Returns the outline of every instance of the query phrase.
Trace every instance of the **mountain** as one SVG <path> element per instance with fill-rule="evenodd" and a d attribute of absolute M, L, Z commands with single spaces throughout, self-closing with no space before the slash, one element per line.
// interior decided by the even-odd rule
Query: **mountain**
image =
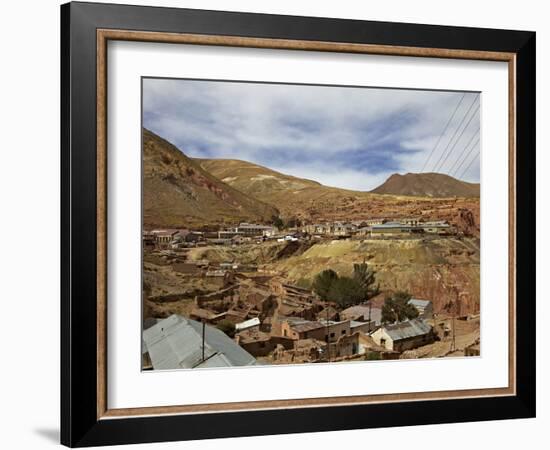
<path fill-rule="evenodd" d="M 244 161 L 223 159 L 196 159 L 195 161 L 204 169 L 227 184 L 258 200 L 272 205 L 279 210 L 283 218 L 294 217 L 304 221 L 311 222 L 363 220 L 375 217 L 396 218 L 400 217 L 421 216 L 428 220 L 448 220 L 467 235 L 479 236 L 479 185 L 475 194 L 462 197 L 435 198 L 421 194 L 417 197 L 398 195 L 381 195 L 377 193 L 356 191 L 324 186 L 318 182 L 286 175 L 261 166 Z M 468 184 L 454 180 L 459 183 Z"/>
<path fill-rule="evenodd" d="M 205 170 L 213 174 L 222 181 L 243 192 L 251 194 L 253 193 L 257 196 L 276 196 L 280 193 L 287 193 L 293 191 L 299 191 L 310 188 L 325 188 L 321 184 L 315 181 L 299 178 L 283 174 L 259 165 L 240 160 L 226 159 L 195 159 Z"/>
<path fill-rule="evenodd" d="M 194 160 L 188 157 L 172 144 L 144 128 L 143 133 L 143 224 L 145 228 L 158 227 L 179 227 L 212 225 L 225 223 L 227 224 L 242 221 L 257 221 L 264 222 L 279 214 L 276 208 L 233 188 L 206 171 Z"/>
<path fill-rule="evenodd" d="M 480 185 L 475 183 L 470 183 L 462 181 L 445 174 L 437 173 L 407 173 L 406 175 L 394 174 L 389 177 L 382 185 L 371 191 L 372 193 L 408 196 L 436 197 L 440 198 L 451 197 L 480 197 Z"/>
<path fill-rule="evenodd" d="M 293 216 L 310 219 L 317 217 L 337 220 L 332 214 L 337 210 L 350 212 L 349 205 L 372 198 L 373 194 L 325 186 L 317 182 L 284 174 L 259 165 L 240 160 L 218 159 L 196 159 L 202 168 L 236 189 L 263 202 L 276 206 L 284 217 Z"/>

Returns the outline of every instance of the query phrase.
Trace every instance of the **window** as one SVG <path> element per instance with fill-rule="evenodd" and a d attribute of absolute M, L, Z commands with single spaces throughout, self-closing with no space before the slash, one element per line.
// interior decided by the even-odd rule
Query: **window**
<path fill-rule="evenodd" d="M 343 335 L 347 334 L 346 333 L 346 330 L 342 330 L 341 333 Z"/>
<path fill-rule="evenodd" d="M 386 339 L 385 338 L 381 338 L 380 341 L 380 345 L 384 346 L 386 342 Z"/>
<path fill-rule="evenodd" d="M 335 333 L 333 332 L 334 333 L 330 333 L 330 337 L 333 338 L 335 337 Z"/>

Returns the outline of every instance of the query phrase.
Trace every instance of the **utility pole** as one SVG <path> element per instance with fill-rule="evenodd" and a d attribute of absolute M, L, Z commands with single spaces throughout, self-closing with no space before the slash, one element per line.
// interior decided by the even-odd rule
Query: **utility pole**
<path fill-rule="evenodd" d="M 458 306 L 459 297 L 458 290 L 454 285 L 454 290 L 456 298 L 455 299 L 455 303 L 452 309 L 453 313 L 452 314 L 452 338 L 451 351 L 455 351 L 456 350 L 456 346 L 455 325 L 455 319 Z"/>
<path fill-rule="evenodd" d="M 202 362 L 204 362 L 205 358 L 205 323 L 203 319 L 202 324 Z"/>
<path fill-rule="evenodd" d="M 371 325 L 372 321 L 371 320 L 371 316 L 372 304 L 370 300 L 368 301 L 369 305 L 369 323 L 368 330 L 370 335 L 371 329 Z"/>
<path fill-rule="evenodd" d="M 329 317 L 328 302 L 325 307 L 326 311 L 326 321 L 327 349 L 327 354 L 328 362 L 330 362 L 330 338 L 329 329 L 330 331 L 329 324 Z"/>

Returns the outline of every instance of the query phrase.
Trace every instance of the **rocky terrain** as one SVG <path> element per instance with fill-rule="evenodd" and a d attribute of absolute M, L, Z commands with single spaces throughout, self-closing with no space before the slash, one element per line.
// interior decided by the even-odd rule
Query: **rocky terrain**
<path fill-rule="evenodd" d="M 272 268 L 282 272 L 293 282 L 307 286 L 316 274 L 327 268 L 335 270 L 341 275 L 351 275 L 353 268 L 353 264 L 365 261 L 376 270 L 376 277 L 382 291 L 387 292 L 405 290 L 419 298 L 433 299 L 435 312 L 451 311 L 454 307 L 456 313 L 463 314 L 479 313 L 480 300 L 480 282 L 479 267 L 480 261 L 479 240 L 475 238 L 431 238 L 429 239 L 407 239 L 348 241 L 332 241 L 320 243 L 300 254 L 273 264 Z"/>

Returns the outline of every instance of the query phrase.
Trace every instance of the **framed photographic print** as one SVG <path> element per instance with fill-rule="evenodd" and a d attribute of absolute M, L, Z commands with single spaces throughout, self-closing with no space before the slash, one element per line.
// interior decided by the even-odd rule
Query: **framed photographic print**
<path fill-rule="evenodd" d="M 535 33 L 531 32 L 70 2 L 61 8 L 62 36 L 62 329 L 62 444 L 84 446 L 533 417 L 535 413 L 535 231 Z"/>

